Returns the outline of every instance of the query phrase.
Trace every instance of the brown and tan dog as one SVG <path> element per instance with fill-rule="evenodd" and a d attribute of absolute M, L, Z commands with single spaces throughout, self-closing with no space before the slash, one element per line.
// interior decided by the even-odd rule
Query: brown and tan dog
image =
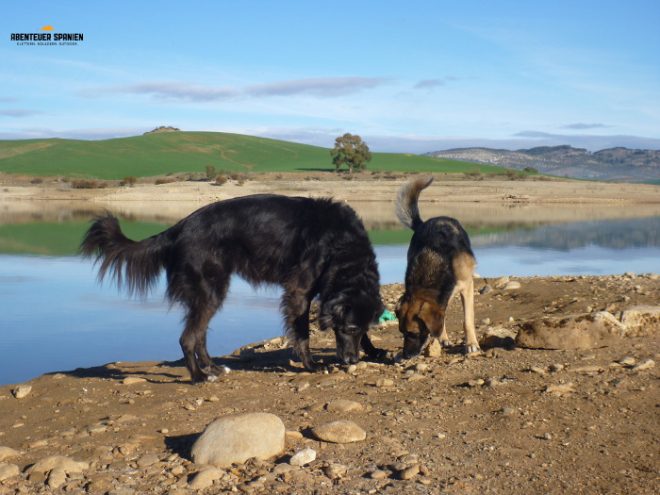
<path fill-rule="evenodd" d="M 449 302 L 455 294 L 460 294 L 464 312 L 465 349 L 468 354 L 480 351 L 476 336 L 474 321 L 473 276 L 476 263 L 467 233 L 456 219 L 448 217 L 437 217 L 424 221 L 419 217 L 418 200 L 420 192 L 431 184 L 433 177 L 419 177 L 408 182 L 400 188 L 397 200 L 397 215 L 400 221 L 414 231 L 407 257 L 408 262 L 405 279 L 405 291 L 398 304 L 396 310 L 400 330 L 404 337 L 403 358 L 410 358 L 419 354 L 433 338 L 439 338 L 443 346 L 450 346 L 445 324 L 445 315 Z"/>

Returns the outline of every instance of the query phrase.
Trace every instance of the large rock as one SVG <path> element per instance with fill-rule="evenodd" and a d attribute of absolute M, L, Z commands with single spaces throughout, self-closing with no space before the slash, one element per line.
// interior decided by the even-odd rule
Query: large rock
<path fill-rule="evenodd" d="M 589 349 L 611 345 L 625 335 L 626 329 L 623 324 L 608 312 L 600 312 L 560 317 L 544 317 L 540 319 L 524 323 L 517 335 L 515 342 L 520 347 L 540 349 Z"/>
<path fill-rule="evenodd" d="M 363 410 L 363 406 L 358 402 L 346 399 L 336 399 L 327 403 L 325 407 L 327 411 L 339 413 L 358 412 Z"/>
<path fill-rule="evenodd" d="M 265 413 L 250 413 L 218 418 L 209 425 L 193 445 L 192 452 L 193 461 L 198 464 L 208 464 L 220 467 L 229 467 L 233 463 L 244 463 L 248 458 L 255 457 L 263 460 L 279 454 L 285 449 L 285 427 L 281 419 L 273 414 Z"/>
<path fill-rule="evenodd" d="M 648 335 L 660 331 L 660 306 L 636 306 L 625 310 L 621 314 L 621 323 L 626 326 L 626 334 L 630 336 Z"/>
<path fill-rule="evenodd" d="M 366 432 L 354 422 L 346 420 L 338 420 L 315 427 L 312 431 L 319 440 L 335 443 L 349 443 L 366 440 Z"/>

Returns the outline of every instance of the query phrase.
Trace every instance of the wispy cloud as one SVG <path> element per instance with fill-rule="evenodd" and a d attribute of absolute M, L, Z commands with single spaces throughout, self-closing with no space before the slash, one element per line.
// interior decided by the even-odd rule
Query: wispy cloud
<path fill-rule="evenodd" d="M 26 117 L 39 114 L 42 112 L 26 109 L 0 109 L 0 116 L 10 117 L 17 118 Z"/>
<path fill-rule="evenodd" d="M 18 101 L 18 99 L 14 97 L 4 97 L 0 96 L 0 103 L 12 103 Z"/>
<path fill-rule="evenodd" d="M 355 93 L 367 89 L 372 89 L 385 83 L 387 79 L 381 78 L 351 77 L 327 77 L 325 78 L 313 78 L 285 81 L 273 83 L 250 86 L 246 88 L 245 93 L 251 96 L 273 96 L 308 95 L 319 97 L 335 97 Z"/>
<path fill-rule="evenodd" d="M 328 77 L 326 78 L 313 78 L 283 81 L 242 87 L 219 87 L 195 85 L 181 82 L 148 82 L 136 84 L 94 88 L 89 88 L 79 92 L 80 96 L 91 97 L 97 97 L 107 94 L 122 94 L 145 95 L 160 99 L 199 102 L 218 101 L 239 98 L 255 98 L 281 96 L 306 95 L 322 98 L 328 98 L 342 96 L 377 87 L 385 83 L 388 79 L 382 78 L 350 77 Z"/>
<path fill-rule="evenodd" d="M 444 86 L 451 82 L 458 80 L 458 78 L 454 76 L 446 76 L 441 78 L 427 79 L 421 80 L 415 84 L 414 89 L 432 89 Z"/>
<path fill-rule="evenodd" d="M 562 129 L 581 130 L 604 128 L 612 127 L 602 123 L 571 123 L 573 124 L 568 124 L 561 127 Z"/>
<path fill-rule="evenodd" d="M 194 85 L 184 83 L 168 82 L 150 82 L 137 84 L 100 88 L 92 88 L 84 90 L 79 93 L 83 96 L 95 97 L 110 93 L 119 94 L 131 94 L 152 96 L 159 99 L 180 100 L 198 102 L 206 102 L 211 101 L 224 100 L 236 97 L 239 93 L 235 90 L 230 88 L 218 88 Z"/>

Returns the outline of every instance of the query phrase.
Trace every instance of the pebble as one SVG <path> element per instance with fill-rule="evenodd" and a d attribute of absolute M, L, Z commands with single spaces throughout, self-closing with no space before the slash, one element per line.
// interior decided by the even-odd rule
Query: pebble
<path fill-rule="evenodd" d="M 142 468 L 150 466 L 160 461 L 159 456 L 155 454 L 145 454 L 138 459 L 137 463 L 138 467 Z"/>
<path fill-rule="evenodd" d="M 636 364 L 636 360 L 634 357 L 630 356 L 626 356 L 618 361 L 618 363 L 624 366 L 632 367 Z"/>
<path fill-rule="evenodd" d="M 501 413 L 505 416 L 510 416 L 515 414 L 515 409 L 511 407 L 504 407 L 501 409 Z"/>
<path fill-rule="evenodd" d="M 538 366 L 533 366 L 529 368 L 529 371 L 543 376 L 546 375 L 546 371 L 544 368 L 536 367 Z"/>
<path fill-rule="evenodd" d="M 565 367 L 563 364 L 555 363 L 556 364 L 552 364 L 549 366 L 549 370 L 554 373 L 562 371 Z"/>
<path fill-rule="evenodd" d="M 189 488 L 196 490 L 200 490 L 208 488 L 212 486 L 214 481 L 219 479 L 223 476 L 223 471 L 213 467 L 209 467 L 200 471 L 194 475 L 188 484 Z"/>
<path fill-rule="evenodd" d="M 346 370 L 347 373 L 352 374 L 356 373 L 358 368 L 357 369 L 357 365 L 353 364 L 350 364 Z"/>
<path fill-rule="evenodd" d="M 320 440 L 333 443 L 350 443 L 366 440 L 366 432 L 354 422 L 346 420 L 338 420 L 312 428 L 312 431 L 316 437 Z"/>
<path fill-rule="evenodd" d="M 292 443 L 302 439 L 303 437 L 302 433 L 298 431 L 294 430 L 287 430 L 285 433 L 285 438 L 286 442 Z"/>
<path fill-rule="evenodd" d="M 60 468 L 56 468 L 51 470 L 47 481 L 47 485 L 52 489 L 56 489 L 65 483 L 66 479 L 66 473 L 64 469 Z"/>
<path fill-rule="evenodd" d="M 467 386 L 473 388 L 483 386 L 484 384 L 485 383 L 483 379 L 480 378 L 478 379 L 471 380 L 467 382 Z"/>
<path fill-rule="evenodd" d="M 420 468 L 419 464 L 415 464 L 402 470 L 398 472 L 398 478 L 402 480 L 409 480 L 413 478 L 419 474 Z"/>
<path fill-rule="evenodd" d="M 654 367 L 656 362 L 651 359 L 648 359 L 632 367 L 632 371 L 642 371 L 650 369 Z"/>
<path fill-rule="evenodd" d="M 363 410 L 363 406 L 359 403 L 355 401 L 344 399 L 336 399 L 329 402 L 325 405 L 325 410 L 332 412 L 340 412 L 344 413 L 351 412 L 358 412 Z"/>
<path fill-rule="evenodd" d="M 0 483 L 8 479 L 20 475 L 20 470 L 18 466 L 14 464 L 8 463 L 0 463 Z"/>
<path fill-rule="evenodd" d="M 385 378 L 381 378 L 376 381 L 376 387 L 381 388 L 394 386 L 394 381 L 391 379 Z"/>
<path fill-rule="evenodd" d="M 481 324 L 484 325 L 490 325 L 491 323 L 491 319 L 489 318 L 485 318 L 481 320 Z"/>
<path fill-rule="evenodd" d="M 22 399 L 28 396 L 32 390 L 32 386 L 28 385 L 20 385 L 18 386 L 12 390 L 12 393 L 16 399 Z"/>
<path fill-rule="evenodd" d="M 390 472 L 378 469 L 373 471 L 369 474 L 369 475 L 371 479 L 381 480 L 389 478 Z"/>
<path fill-rule="evenodd" d="M 438 357 L 442 355 L 442 347 L 440 343 L 437 339 L 433 339 L 429 345 L 428 345 L 424 351 L 424 356 L 429 357 Z"/>
<path fill-rule="evenodd" d="M 428 364 L 424 363 L 418 363 L 417 365 L 416 363 L 415 370 L 418 372 L 423 372 L 427 371 L 429 367 Z"/>
<path fill-rule="evenodd" d="M 333 480 L 344 478 L 347 476 L 348 471 L 348 467 L 342 464 L 335 463 L 331 463 L 323 469 L 324 474 L 329 478 Z"/>
<path fill-rule="evenodd" d="M 488 294 L 488 293 L 492 292 L 493 289 L 491 285 L 487 284 L 486 283 L 479 291 L 479 293 L 482 295 Z"/>
<path fill-rule="evenodd" d="M 441 432 L 437 433 L 435 435 L 436 438 L 441 440 L 446 438 L 446 434 Z"/>
<path fill-rule="evenodd" d="M 127 377 L 122 380 L 123 385 L 129 385 L 141 383 L 145 383 L 147 380 L 143 378 L 139 377 Z"/>
<path fill-rule="evenodd" d="M 557 396 L 561 396 L 569 394 L 575 391 L 573 383 L 564 383 L 566 384 L 549 385 L 544 389 L 545 393 L 551 394 Z"/>
<path fill-rule="evenodd" d="M 59 455 L 54 455 L 42 459 L 36 462 L 30 469 L 30 473 L 45 473 L 55 469 L 62 469 L 66 474 L 77 473 L 81 473 L 89 468 L 89 463 L 76 461 L 68 457 Z"/>
<path fill-rule="evenodd" d="M 12 448 L 4 446 L 0 446 L 0 462 L 1 462 L 12 457 L 14 457 L 18 456 L 22 453 Z"/>
<path fill-rule="evenodd" d="M 295 453 L 291 458 L 289 462 L 292 466 L 296 466 L 301 467 L 306 465 L 312 462 L 316 459 L 317 454 L 315 450 L 311 448 L 306 448 Z"/>

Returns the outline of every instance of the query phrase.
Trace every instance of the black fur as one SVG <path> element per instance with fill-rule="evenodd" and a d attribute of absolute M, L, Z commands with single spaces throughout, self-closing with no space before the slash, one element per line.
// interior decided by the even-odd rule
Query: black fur
<path fill-rule="evenodd" d="M 338 357 L 347 364 L 359 360 L 360 344 L 369 355 L 378 355 L 379 350 L 372 346 L 367 334 L 368 326 L 379 318 L 383 308 L 379 293 L 379 276 L 373 249 L 361 221 L 350 207 L 329 200 L 271 195 L 254 195 L 218 202 L 201 208 L 163 232 L 139 242 L 126 238 L 121 231 L 117 219 L 110 215 L 96 219 L 82 240 L 81 251 L 86 256 L 96 255 L 101 279 L 110 272 L 119 287 L 125 286 L 131 294 L 145 294 L 153 285 L 161 269 L 165 269 L 167 280 L 167 299 L 183 305 L 186 311 L 184 328 L 180 342 L 193 382 L 204 381 L 216 373 L 206 347 L 206 333 L 209 320 L 221 306 L 226 296 L 231 274 L 236 273 L 252 284 L 277 284 L 285 288 L 281 303 L 287 335 L 292 341 L 306 368 L 313 369 L 314 365 L 309 350 L 309 308 L 313 297 L 319 295 L 321 327 L 335 330 Z"/>

